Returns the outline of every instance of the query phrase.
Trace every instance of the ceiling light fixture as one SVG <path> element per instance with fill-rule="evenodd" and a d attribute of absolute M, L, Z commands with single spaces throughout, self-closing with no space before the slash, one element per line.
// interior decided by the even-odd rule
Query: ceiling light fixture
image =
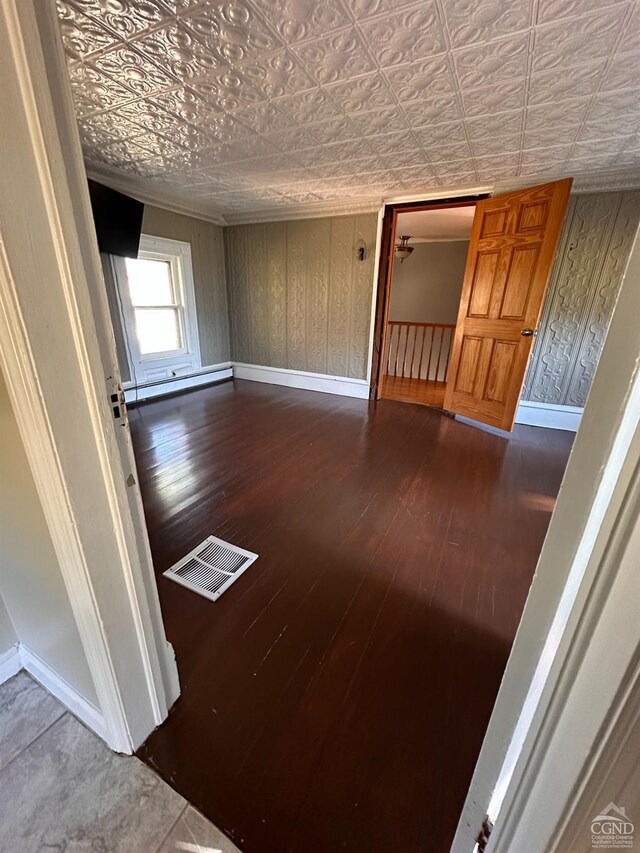
<path fill-rule="evenodd" d="M 400 243 L 395 245 L 395 253 L 396 257 L 400 258 L 401 264 L 405 259 L 409 257 L 414 250 L 414 247 L 409 246 L 408 242 L 410 238 L 409 236 L 400 236 Z"/>

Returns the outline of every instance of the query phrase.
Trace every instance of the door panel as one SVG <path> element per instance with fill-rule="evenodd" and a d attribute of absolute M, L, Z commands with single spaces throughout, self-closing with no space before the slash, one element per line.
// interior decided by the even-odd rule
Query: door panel
<path fill-rule="evenodd" d="M 460 366 L 455 378 L 456 386 L 456 391 L 463 394 L 471 394 L 475 385 L 478 368 L 482 347 L 482 338 L 468 336 L 463 339 Z"/>
<path fill-rule="evenodd" d="M 506 277 L 505 289 L 500 312 L 500 319 L 509 319 L 524 320 L 526 312 L 527 303 L 536 269 L 539 253 L 539 246 L 532 246 L 516 247 L 510 257 L 511 265 Z"/>
<path fill-rule="evenodd" d="M 480 201 L 476 208 L 452 354 L 444 407 L 451 411 L 506 430 L 512 428 L 533 341 L 533 332 L 538 322 L 561 230 L 572 178 Z"/>

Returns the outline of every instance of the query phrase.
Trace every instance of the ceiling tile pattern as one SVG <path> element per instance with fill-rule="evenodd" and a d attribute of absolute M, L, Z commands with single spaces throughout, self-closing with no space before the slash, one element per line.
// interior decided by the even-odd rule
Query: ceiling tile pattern
<path fill-rule="evenodd" d="M 59 15 L 86 162 L 93 172 L 107 177 L 143 180 L 150 193 L 218 214 L 393 194 L 550 174 L 620 173 L 640 167 L 640 0 L 250 0 L 58 0 Z"/>

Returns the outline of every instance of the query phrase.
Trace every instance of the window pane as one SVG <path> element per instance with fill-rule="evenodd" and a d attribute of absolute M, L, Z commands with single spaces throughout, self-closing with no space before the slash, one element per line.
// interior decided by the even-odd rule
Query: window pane
<path fill-rule="evenodd" d="M 161 305 L 171 305 L 175 303 L 169 262 L 165 261 L 142 259 L 132 259 L 126 258 L 126 265 L 132 304 L 136 306 Z"/>
<path fill-rule="evenodd" d="M 183 348 L 178 312 L 177 308 L 163 308 L 157 309 L 135 308 L 135 317 L 141 355 L 173 351 Z"/>

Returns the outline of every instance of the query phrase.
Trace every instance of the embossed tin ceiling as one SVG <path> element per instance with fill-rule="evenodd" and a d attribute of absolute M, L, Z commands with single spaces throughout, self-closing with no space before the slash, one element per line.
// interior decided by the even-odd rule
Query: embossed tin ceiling
<path fill-rule="evenodd" d="M 370 198 L 541 175 L 610 173 L 614 177 L 640 167 L 640 1 L 634 0 L 459 0 L 228 0 L 57 0 L 86 161 L 91 171 L 145 187 L 151 194 L 211 214 L 295 207 L 302 204 Z"/>

